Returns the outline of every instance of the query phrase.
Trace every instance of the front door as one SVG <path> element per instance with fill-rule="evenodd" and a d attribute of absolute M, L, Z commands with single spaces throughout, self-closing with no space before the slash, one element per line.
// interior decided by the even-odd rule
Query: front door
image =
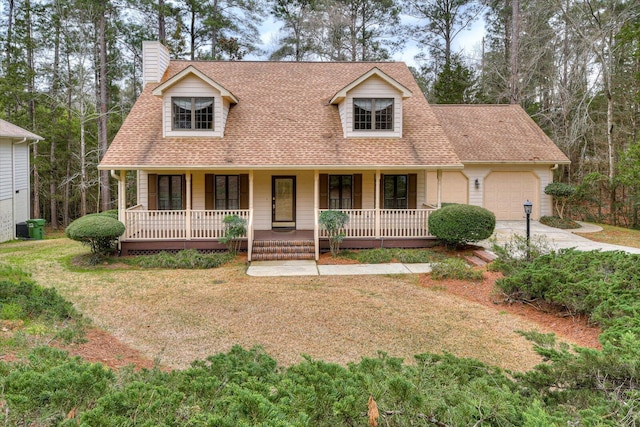
<path fill-rule="evenodd" d="M 295 221 L 296 201 L 295 195 L 296 193 L 296 181 L 295 176 L 272 176 L 272 228 L 278 228 L 295 229 L 296 225 Z"/>

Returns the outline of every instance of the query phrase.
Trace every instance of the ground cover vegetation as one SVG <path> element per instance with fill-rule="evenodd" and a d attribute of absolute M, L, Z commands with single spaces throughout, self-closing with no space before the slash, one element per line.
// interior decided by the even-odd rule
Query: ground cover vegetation
<path fill-rule="evenodd" d="M 45 137 L 32 147 L 33 218 L 44 218 L 55 229 L 66 226 L 74 219 L 97 210 L 107 210 L 115 206 L 115 180 L 109 178 L 109 171 L 97 171 L 96 165 L 142 90 L 141 41 L 158 40 L 167 45 L 173 58 L 205 60 L 239 60 L 252 54 L 255 59 L 286 60 L 356 61 L 387 60 L 412 45 L 418 47 L 413 73 L 431 103 L 511 103 L 521 105 L 568 156 L 572 165 L 560 165 L 555 172 L 556 180 L 584 187 L 577 194 L 580 203 L 566 207 L 570 218 L 639 227 L 640 157 L 638 108 L 640 3 L 622 0 L 581 1 L 542 0 L 534 2 L 385 0 L 208 1 L 164 0 L 2 0 L 0 10 L 0 117 Z M 275 21 L 278 33 L 267 45 L 261 43 L 258 26 L 267 19 Z M 479 26 L 484 26 L 484 37 L 475 44 L 464 38 Z M 128 190 L 127 206 L 135 205 L 135 192 Z M 131 171 L 127 183 L 136 179 Z"/>
<path fill-rule="evenodd" d="M 505 257 L 495 265 L 507 275 L 499 281 L 501 290 L 512 298 L 534 303 L 538 299 L 573 313 L 586 313 L 603 328 L 602 350 L 575 348 L 556 343 L 554 336 L 523 331 L 546 361 L 528 372 L 509 372 L 474 360 L 447 354 L 421 354 L 405 361 L 383 353 L 343 365 L 305 357 L 302 361 L 285 367 L 260 348 L 246 349 L 236 345 L 229 351 L 195 361 L 187 368 L 167 371 L 158 368 L 137 370 L 128 368 L 114 371 L 45 346 L 36 347 L 25 357 L 12 362 L 0 362 L 0 401 L 5 409 L 0 416 L 2 423 L 14 425 L 110 425 L 323 426 L 367 425 L 369 397 L 373 397 L 381 425 L 492 426 L 633 425 L 638 423 L 638 373 L 640 327 L 637 319 L 640 270 L 638 257 L 620 252 L 580 252 L 569 250 L 553 253 L 541 248 L 530 251 L 538 255 L 528 260 Z M 8 293 L 0 293 L 3 313 L 25 315 L 57 319 L 77 316 L 72 307 L 52 290 L 39 288 L 20 268 L 3 266 L 0 278 L 10 284 Z M 44 308 L 32 309 L 32 303 Z"/>

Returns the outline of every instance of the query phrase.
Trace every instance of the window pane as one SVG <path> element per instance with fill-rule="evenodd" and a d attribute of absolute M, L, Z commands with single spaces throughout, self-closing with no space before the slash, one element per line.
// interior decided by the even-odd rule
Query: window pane
<path fill-rule="evenodd" d="M 215 209 L 220 210 L 227 210 L 227 205 L 226 201 L 227 199 L 227 195 L 226 176 L 216 175 L 215 178 Z"/>
<path fill-rule="evenodd" d="M 158 187 L 157 191 L 158 203 L 158 210 L 182 210 L 183 206 L 182 202 L 183 196 L 183 177 L 180 175 L 158 175 Z"/>
<path fill-rule="evenodd" d="M 213 98 L 195 98 L 194 103 L 194 115 L 195 129 L 213 129 Z"/>
<path fill-rule="evenodd" d="M 227 201 L 228 209 L 239 209 L 239 176 L 228 176 Z"/>
<path fill-rule="evenodd" d="M 340 176 L 332 175 L 329 178 L 329 209 L 340 209 Z"/>
<path fill-rule="evenodd" d="M 372 128 L 372 99 L 365 99 L 356 98 L 354 101 L 354 130 L 367 130 Z"/>
<path fill-rule="evenodd" d="M 173 129 L 191 129 L 191 98 L 172 98 L 173 108 Z"/>
<path fill-rule="evenodd" d="M 176 210 L 180 210 L 183 208 L 182 199 L 182 176 L 171 176 L 171 209 Z"/>
<path fill-rule="evenodd" d="M 240 186 L 239 175 L 216 175 L 215 180 L 215 209 L 220 210 L 226 210 L 239 209 L 240 201 L 239 202 Z"/>
<path fill-rule="evenodd" d="M 158 176 L 158 194 L 157 192 L 158 199 L 158 210 L 170 210 L 170 176 Z"/>
<path fill-rule="evenodd" d="M 384 200 L 383 207 L 386 209 L 407 209 L 407 185 L 408 179 L 407 175 L 384 175 Z"/>
<path fill-rule="evenodd" d="M 352 209 L 352 202 L 351 204 L 352 197 L 352 176 L 348 175 L 349 176 L 342 176 L 341 199 L 341 209 Z"/>
<path fill-rule="evenodd" d="M 375 128 L 379 130 L 393 130 L 393 99 L 389 98 L 390 99 L 375 99 Z"/>

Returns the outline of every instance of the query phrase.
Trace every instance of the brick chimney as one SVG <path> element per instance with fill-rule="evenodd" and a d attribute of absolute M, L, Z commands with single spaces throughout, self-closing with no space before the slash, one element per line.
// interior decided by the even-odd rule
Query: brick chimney
<path fill-rule="evenodd" d="M 170 58 L 168 47 L 166 47 L 158 41 L 143 41 L 143 86 L 149 83 L 159 83 L 161 80 L 169 64 Z"/>

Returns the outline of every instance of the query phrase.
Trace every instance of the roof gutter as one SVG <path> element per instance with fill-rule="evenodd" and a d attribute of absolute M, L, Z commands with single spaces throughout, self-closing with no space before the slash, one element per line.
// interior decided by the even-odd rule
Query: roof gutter
<path fill-rule="evenodd" d="M 464 164 L 434 165 L 332 165 L 244 165 L 206 165 L 202 166 L 186 165 L 120 165 L 98 166 L 98 170 L 112 170 L 112 177 L 115 170 L 170 170 L 174 171 L 179 170 L 238 170 L 242 169 L 263 170 L 366 170 L 374 170 L 378 169 L 385 170 L 421 170 L 425 169 L 432 170 L 463 170 Z"/>

